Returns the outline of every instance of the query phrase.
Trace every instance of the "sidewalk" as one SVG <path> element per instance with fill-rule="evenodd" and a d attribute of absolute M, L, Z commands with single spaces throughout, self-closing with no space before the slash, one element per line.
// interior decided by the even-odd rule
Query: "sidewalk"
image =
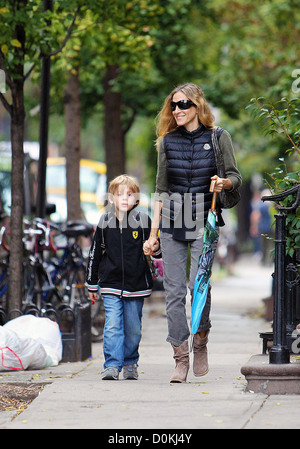
<path fill-rule="evenodd" d="M 50 369 L 35 371 L 0 373 L 0 384 L 26 382 L 45 385 L 38 397 L 21 413 L 12 420 L 15 412 L 0 412 L 0 429 L 114 429 L 110 434 L 116 438 L 116 429 L 132 429 L 131 435 L 137 435 L 137 429 L 174 429 L 172 434 L 180 429 L 261 429 L 299 428 L 300 396 L 270 396 L 245 392 L 246 380 L 241 374 L 241 367 L 253 355 L 261 353 L 262 343 L 257 333 L 269 330 L 271 324 L 258 316 L 263 307 L 262 299 L 270 295 L 272 267 L 262 267 L 251 259 L 243 258 L 236 265 L 234 275 L 221 280 L 214 279 L 212 285 L 212 328 L 209 340 L 210 372 L 202 378 L 195 378 L 190 370 L 186 384 L 169 384 L 174 365 L 171 346 L 166 342 L 167 328 L 164 304 L 154 300 L 145 304 L 143 318 L 143 336 L 140 349 L 139 381 L 124 381 L 121 373 L 119 381 L 101 381 L 100 373 L 103 364 L 102 343 L 93 343 L 93 357 L 85 362 L 65 363 Z"/>

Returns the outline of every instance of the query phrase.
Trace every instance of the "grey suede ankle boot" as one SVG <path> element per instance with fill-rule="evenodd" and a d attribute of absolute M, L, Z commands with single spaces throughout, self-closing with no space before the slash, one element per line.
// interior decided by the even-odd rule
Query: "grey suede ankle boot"
<path fill-rule="evenodd" d="M 170 381 L 172 383 L 182 383 L 186 381 L 187 376 L 189 368 L 189 351 L 188 342 L 186 339 L 181 345 L 177 347 L 173 345 L 172 345 L 174 352 L 174 357 L 176 366 Z"/>
<path fill-rule="evenodd" d="M 207 349 L 208 335 L 210 331 L 208 329 L 204 338 L 201 338 L 199 333 L 194 335 L 193 348 L 194 355 L 193 366 L 193 371 L 195 376 L 198 377 L 202 376 L 208 373 L 209 369 L 208 362 Z"/>

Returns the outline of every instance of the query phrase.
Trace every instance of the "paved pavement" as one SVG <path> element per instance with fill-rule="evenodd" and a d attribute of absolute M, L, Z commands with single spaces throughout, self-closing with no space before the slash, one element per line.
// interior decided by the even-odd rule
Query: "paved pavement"
<path fill-rule="evenodd" d="M 145 303 L 143 319 L 143 336 L 140 348 L 139 381 L 123 381 L 121 373 L 119 381 L 102 381 L 100 374 L 103 362 L 102 343 L 93 343 L 93 357 L 85 362 L 65 363 L 45 370 L 1 373 L 0 383 L 27 382 L 44 385 L 43 390 L 27 409 L 18 415 L 14 412 L 0 412 L 0 429 L 107 429 L 105 433 L 108 442 L 126 443 L 124 434 L 137 438 L 127 441 L 137 446 L 142 444 L 157 443 L 160 438 L 174 446 L 177 437 L 188 443 L 188 436 L 198 429 L 260 429 L 299 428 L 300 395 L 269 395 L 245 392 L 246 381 L 239 371 L 252 355 L 261 353 L 262 344 L 257 333 L 270 330 L 270 324 L 262 318 L 263 305 L 262 299 L 270 295 L 272 267 L 262 267 L 252 259 L 243 257 L 235 266 L 234 275 L 223 278 L 219 276 L 213 278 L 212 328 L 209 341 L 210 372 L 202 378 L 195 378 L 190 370 L 186 384 L 169 384 L 174 365 L 171 347 L 166 341 L 167 327 L 164 304 L 156 300 Z M 142 441 L 137 439 L 143 428 L 147 432 Z"/>

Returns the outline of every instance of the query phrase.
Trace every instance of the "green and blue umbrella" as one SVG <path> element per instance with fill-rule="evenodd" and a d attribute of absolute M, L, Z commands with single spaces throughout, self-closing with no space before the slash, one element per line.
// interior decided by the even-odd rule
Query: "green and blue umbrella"
<path fill-rule="evenodd" d="M 203 244 L 202 252 L 199 258 L 198 269 L 195 280 L 193 297 L 192 301 L 191 318 L 191 334 L 194 335 L 197 333 L 200 323 L 204 307 L 206 303 L 207 296 L 209 285 L 209 281 L 215 253 L 217 246 L 219 235 L 218 231 L 216 228 L 216 202 L 217 192 L 213 193 L 212 205 L 208 215 L 206 224 L 204 229 Z"/>

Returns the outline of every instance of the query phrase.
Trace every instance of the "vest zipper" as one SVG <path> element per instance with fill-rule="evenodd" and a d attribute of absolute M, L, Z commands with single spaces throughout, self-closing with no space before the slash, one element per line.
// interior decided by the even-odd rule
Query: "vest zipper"
<path fill-rule="evenodd" d="M 121 258 L 122 276 L 122 285 L 120 298 L 122 298 L 123 294 L 124 286 L 124 263 L 123 250 L 123 246 L 122 229 L 122 225 L 119 221 L 120 236 L 121 242 Z"/>
<path fill-rule="evenodd" d="M 194 151 L 194 136 L 191 136 L 191 157 L 189 161 L 190 163 L 189 181 L 189 185 L 191 184 L 192 178 L 192 167 Z"/>

